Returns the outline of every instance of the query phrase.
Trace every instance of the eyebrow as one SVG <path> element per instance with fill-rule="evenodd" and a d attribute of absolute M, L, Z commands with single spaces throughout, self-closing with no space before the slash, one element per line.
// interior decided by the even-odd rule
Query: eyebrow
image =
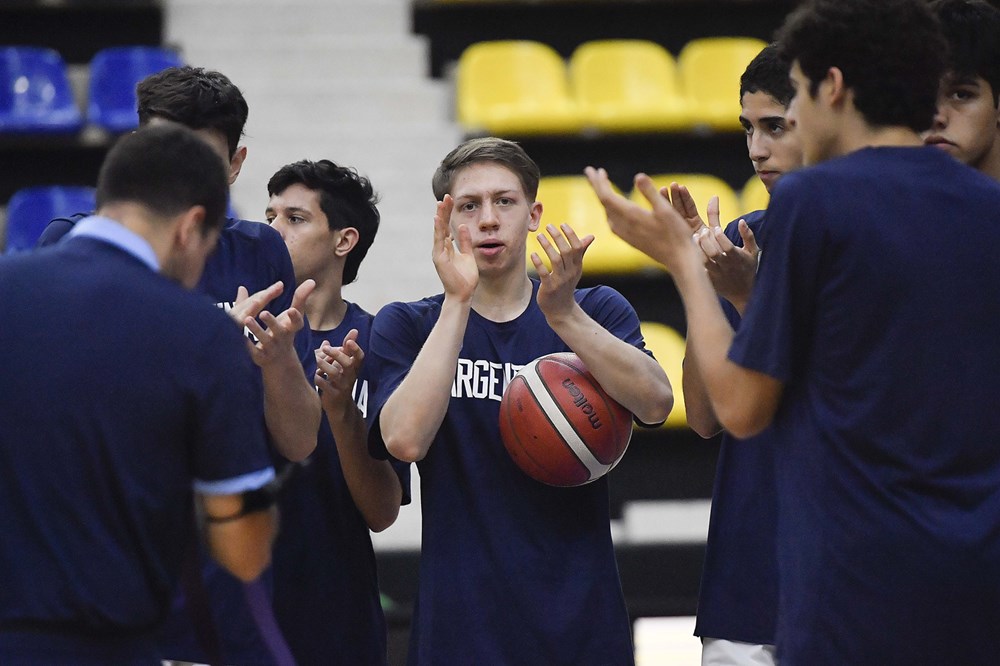
<path fill-rule="evenodd" d="M 763 117 L 758 120 L 758 123 L 787 122 L 786 116 L 771 116 Z M 745 116 L 741 115 L 739 117 L 739 121 L 744 124 L 749 125 L 753 125 Z"/>
<path fill-rule="evenodd" d="M 503 189 L 501 190 L 495 190 L 488 193 L 489 197 L 493 197 L 503 195 L 516 195 L 519 191 L 515 189 Z M 455 197 L 456 201 L 468 199 L 477 199 L 481 198 L 480 193 L 476 192 L 477 193 L 461 194 Z"/>

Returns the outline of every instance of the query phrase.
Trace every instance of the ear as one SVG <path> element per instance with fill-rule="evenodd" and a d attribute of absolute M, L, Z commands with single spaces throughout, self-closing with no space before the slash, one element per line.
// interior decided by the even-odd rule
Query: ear
<path fill-rule="evenodd" d="M 247 155 L 247 148 L 244 146 L 239 146 L 237 150 L 231 159 L 229 166 L 229 184 L 231 185 L 235 182 L 241 171 L 242 167 Z"/>
<path fill-rule="evenodd" d="M 825 94 L 827 99 L 832 106 L 836 106 L 841 104 L 848 98 L 848 90 L 845 84 L 842 70 L 836 67 L 830 67 L 820 85 L 820 94 Z"/>
<path fill-rule="evenodd" d="M 531 204 L 530 210 L 529 231 L 534 232 L 538 230 L 540 225 L 540 222 L 543 210 L 542 202 L 536 201 Z"/>
<path fill-rule="evenodd" d="M 202 206 L 196 205 L 177 216 L 173 234 L 175 247 L 183 250 L 189 247 L 202 236 L 204 229 L 204 224 L 206 217 L 206 209 Z"/>
<path fill-rule="evenodd" d="M 341 257 L 346 257 L 353 248 L 358 244 L 360 237 L 358 230 L 353 227 L 347 227 L 337 230 L 338 234 L 334 250 L 336 256 Z"/>

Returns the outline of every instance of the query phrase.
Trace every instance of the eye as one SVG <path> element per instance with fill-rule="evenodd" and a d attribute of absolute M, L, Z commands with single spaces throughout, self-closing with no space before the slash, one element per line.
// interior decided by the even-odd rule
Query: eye
<path fill-rule="evenodd" d="M 497 205 L 505 206 L 514 205 L 514 200 L 509 197 L 500 197 L 497 201 Z"/>
<path fill-rule="evenodd" d="M 460 210 L 464 212 L 470 212 L 476 208 L 476 204 L 470 201 L 462 204 Z"/>
<path fill-rule="evenodd" d="M 769 124 L 768 130 L 772 135 L 779 136 L 785 132 L 786 130 L 784 123 L 775 121 Z"/>
<path fill-rule="evenodd" d="M 293 214 L 288 217 L 288 221 L 292 224 L 298 224 L 302 223 L 306 221 L 302 216 Z"/>
<path fill-rule="evenodd" d="M 978 96 L 977 91 L 971 88 L 957 88 L 952 90 L 948 96 L 948 98 L 957 101 L 968 101 L 974 99 Z"/>
<path fill-rule="evenodd" d="M 269 224 L 273 224 L 274 220 L 275 220 L 276 216 L 272 214 L 267 214 L 265 217 L 266 222 Z"/>
<path fill-rule="evenodd" d="M 744 133 L 748 136 L 752 136 L 753 132 L 753 127 L 748 122 L 747 124 L 743 124 L 743 129 Z"/>

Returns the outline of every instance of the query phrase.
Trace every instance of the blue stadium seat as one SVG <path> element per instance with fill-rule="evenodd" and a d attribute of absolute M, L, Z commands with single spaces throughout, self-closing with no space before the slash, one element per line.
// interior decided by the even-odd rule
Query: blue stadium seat
<path fill-rule="evenodd" d="M 90 74 L 87 113 L 87 122 L 114 133 L 123 133 L 135 129 L 138 125 L 138 116 L 136 110 L 136 86 L 144 78 L 167 68 L 184 64 L 176 52 L 163 48 L 146 46 L 107 47 L 96 53 L 90 62 L 89 69 Z"/>
<path fill-rule="evenodd" d="M 24 188 L 14 193 L 7 206 L 5 252 L 9 253 L 28 250 L 34 247 L 41 233 L 52 219 L 82 212 L 89 212 L 95 209 L 95 190 L 89 187 L 56 185 Z"/>
<path fill-rule="evenodd" d="M 65 62 L 57 51 L 47 48 L 23 46 L 0 46 L 0 134 L 63 133 L 75 133 L 83 127 L 82 115 L 74 100 Z"/>

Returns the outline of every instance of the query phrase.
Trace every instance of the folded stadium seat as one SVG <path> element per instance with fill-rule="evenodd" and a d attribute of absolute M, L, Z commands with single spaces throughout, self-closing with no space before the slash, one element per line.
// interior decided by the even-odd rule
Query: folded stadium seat
<path fill-rule="evenodd" d="M 571 88 L 578 103 L 586 125 L 606 132 L 637 132 L 682 130 L 691 128 L 692 117 L 687 99 L 681 91 L 674 57 L 659 44 L 644 40 L 597 40 L 581 44 L 572 54 L 569 61 L 569 72 Z"/>
<path fill-rule="evenodd" d="M 743 187 L 740 192 L 740 196 L 741 214 L 747 213 L 758 210 L 765 210 L 769 202 L 769 194 L 766 188 L 756 175 L 750 178 Z"/>
<path fill-rule="evenodd" d="M 66 134 L 78 132 L 82 127 L 82 115 L 74 99 L 66 65 L 59 53 L 52 49 L 27 46 L 0 46 L 0 134 L 62 133 Z"/>
<path fill-rule="evenodd" d="M 496 135 L 531 135 L 576 133 L 583 127 L 578 107 L 570 95 L 566 66 L 562 57 L 550 46 L 534 41 L 511 40 L 480 42 L 467 47 L 459 58 L 456 77 L 457 120 L 470 132 L 486 132 Z"/>
<path fill-rule="evenodd" d="M 674 397 L 674 405 L 663 427 L 676 428 L 682 428 L 687 427 L 686 413 L 682 388 L 682 379 L 683 361 L 686 351 L 686 341 L 676 330 L 662 323 L 646 321 L 641 321 L 640 327 L 646 346 L 653 354 L 666 373 L 671 383 Z"/>
<path fill-rule="evenodd" d="M 91 60 L 89 66 L 89 86 L 87 112 L 87 122 L 113 133 L 122 133 L 135 129 L 138 125 L 138 116 L 136 110 L 136 85 L 144 78 L 169 67 L 182 65 L 182 60 L 176 52 L 163 48 L 148 46 L 109 47 L 98 51 Z"/>
<path fill-rule="evenodd" d="M 708 37 L 691 40 L 683 47 L 678 55 L 678 70 L 683 88 L 690 101 L 695 123 L 715 130 L 726 131 L 737 131 L 742 129 L 738 120 L 740 109 L 738 90 L 740 78 L 749 62 L 766 46 L 766 42 L 755 38 L 739 37 Z"/>
<path fill-rule="evenodd" d="M 719 196 L 720 220 L 723 228 L 736 216 L 746 212 L 742 210 L 738 196 L 726 182 L 715 176 L 707 174 L 692 173 L 652 174 L 652 179 L 657 188 L 669 187 L 672 182 L 676 182 L 687 187 L 695 202 L 703 221 L 708 224 L 707 205 L 711 196 Z M 629 198 L 648 208 L 649 204 L 637 188 L 630 193 Z"/>
<path fill-rule="evenodd" d="M 8 203 L 6 213 L 5 253 L 9 253 L 28 250 L 34 247 L 41 233 L 52 219 L 82 212 L 89 212 L 95 209 L 95 190 L 89 187 L 52 185 L 24 188 L 14 193 Z"/>
<path fill-rule="evenodd" d="M 605 211 L 585 176 L 544 176 L 539 183 L 537 198 L 543 205 L 540 233 L 548 223 L 557 226 L 567 222 L 580 238 L 592 233 L 596 238 L 586 251 L 583 270 L 586 275 L 625 275 L 637 273 L 663 271 L 662 266 L 628 244 L 612 232 L 608 224 Z M 536 234 L 529 234 L 527 246 L 527 262 L 529 270 L 535 271 L 529 255 L 533 252 L 538 252 L 543 261 L 548 264 L 547 258 L 536 238 Z"/>

